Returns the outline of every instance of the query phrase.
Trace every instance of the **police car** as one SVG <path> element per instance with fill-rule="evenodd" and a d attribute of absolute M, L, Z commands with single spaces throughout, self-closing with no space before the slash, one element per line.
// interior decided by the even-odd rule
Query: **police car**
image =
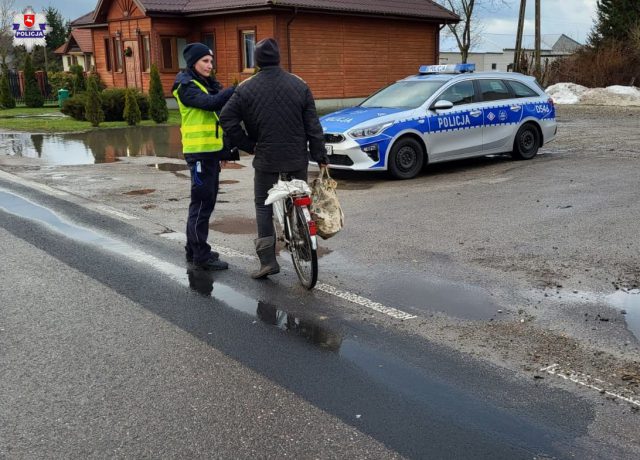
<path fill-rule="evenodd" d="M 494 154 L 510 153 L 514 159 L 532 159 L 542 145 L 554 139 L 557 132 L 557 126 L 553 101 L 532 77 L 510 72 L 474 72 L 475 64 L 421 66 L 418 74 L 398 81 L 372 95 L 359 105 L 326 115 L 320 118 L 331 168 L 355 170 L 387 170 L 395 178 L 408 179 L 417 175 L 424 165 L 451 160 Z"/>

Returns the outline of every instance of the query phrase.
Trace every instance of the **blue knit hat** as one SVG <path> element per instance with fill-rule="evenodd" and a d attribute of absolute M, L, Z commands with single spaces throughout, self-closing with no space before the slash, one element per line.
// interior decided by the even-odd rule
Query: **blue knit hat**
<path fill-rule="evenodd" d="M 183 56 L 186 62 L 187 68 L 193 67 L 198 60 L 205 56 L 209 55 L 213 57 L 213 51 L 207 46 L 201 43 L 197 42 L 195 43 L 191 43 L 186 46 L 183 52 Z"/>

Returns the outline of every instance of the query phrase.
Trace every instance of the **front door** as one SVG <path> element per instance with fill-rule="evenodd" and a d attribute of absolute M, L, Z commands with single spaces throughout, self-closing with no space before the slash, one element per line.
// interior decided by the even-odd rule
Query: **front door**
<path fill-rule="evenodd" d="M 138 42 L 133 40 L 124 41 L 124 51 L 125 67 L 127 87 L 132 88 L 142 89 L 142 83 L 141 78 Z"/>

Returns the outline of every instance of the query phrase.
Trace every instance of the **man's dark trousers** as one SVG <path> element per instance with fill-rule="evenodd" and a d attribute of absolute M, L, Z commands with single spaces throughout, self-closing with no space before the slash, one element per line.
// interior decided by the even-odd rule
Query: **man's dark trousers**
<path fill-rule="evenodd" d="M 207 242 L 209 230 L 209 220 L 214 209 L 217 198 L 219 183 L 220 165 L 218 159 L 193 159 L 188 156 L 186 160 L 190 168 L 191 178 L 191 199 L 186 230 L 187 240 L 186 249 L 187 257 L 192 256 L 193 262 L 197 264 L 206 262 L 211 257 L 211 247 Z"/>

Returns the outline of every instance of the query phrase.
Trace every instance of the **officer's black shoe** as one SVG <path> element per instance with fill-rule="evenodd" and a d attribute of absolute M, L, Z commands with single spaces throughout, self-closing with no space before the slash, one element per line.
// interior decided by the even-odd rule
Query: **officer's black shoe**
<path fill-rule="evenodd" d="M 194 262 L 193 265 L 197 268 L 201 270 L 208 270 L 212 271 L 217 270 L 224 270 L 228 269 L 228 263 L 223 261 L 219 259 L 210 258 L 203 262 L 198 263 Z"/>
<path fill-rule="evenodd" d="M 185 247 L 185 254 L 186 260 L 189 264 L 193 262 L 193 254 L 189 252 L 186 245 Z M 214 259 L 215 260 L 219 259 L 219 253 L 215 251 L 211 250 L 209 256 L 210 259 Z"/>

